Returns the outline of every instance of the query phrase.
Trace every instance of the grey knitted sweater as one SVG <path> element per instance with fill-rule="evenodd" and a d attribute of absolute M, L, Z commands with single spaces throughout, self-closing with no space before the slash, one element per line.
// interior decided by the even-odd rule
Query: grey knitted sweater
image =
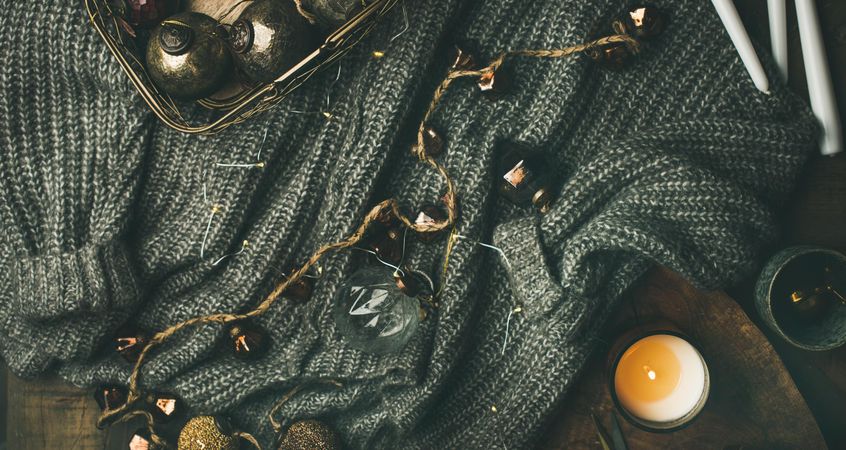
<path fill-rule="evenodd" d="M 770 96 L 756 91 L 709 3 L 698 0 L 661 1 L 671 18 L 668 31 L 645 49 L 635 66 L 620 72 L 603 71 L 582 55 L 566 60 L 516 59 L 512 92 L 496 104 L 481 98 L 470 80 L 454 84 L 432 119 L 449 143 L 443 161 L 457 185 L 461 208 L 459 233 L 503 248 L 510 271 L 494 251 L 463 241 L 454 249 L 439 308 L 401 353 L 375 356 L 349 348 L 338 334 L 331 314 L 332 295 L 363 259 L 348 251 L 327 259 L 312 299 L 304 304 L 280 302 L 260 321 L 273 338 L 269 354 L 254 363 L 240 361 L 221 349 L 223 329 L 211 325 L 185 331 L 156 351 L 143 370 L 142 385 L 179 394 L 196 413 L 229 413 L 242 428 L 273 440 L 265 415 L 282 393 L 301 383 L 332 378 L 344 387 L 305 389 L 280 411 L 286 419 L 317 417 L 334 427 L 352 448 L 525 448 L 538 436 L 539 427 L 576 378 L 602 324 L 620 296 L 651 264 L 665 264 L 704 288 L 717 288 L 751 272 L 761 247 L 775 238 L 774 216 L 815 140 L 816 128 L 806 108 L 776 82 Z M 151 332 L 202 314 L 249 310 L 271 290 L 287 263 L 301 262 L 319 246 L 349 234 L 376 200 L 395 195 L 408 211 L 438 199 L 442 182 L 408 153 L 419 120 L 445 70 L 444 53 L 452 41 L 475 40 L 482 60 L 508 49 L 563 47 L 586 41 L 622 11 L 622 2 L 609 0 L 406 0 L 411 29 L 392 41 L 405 25 L 399 8 L 342 61 L 338 83 L 333 70 L 313 79 L 271 112 L 211 137 L 184 136 L 158 123 L 140 101 L 86 20 L 79 2 L 6 2 L 0 25 L 0 352 L 12 371 L 30 378 L 51 369 L 78 386 L 126 382 L 130 365 L 103 347 L 103 341 L 128 320 Z M 550 156 L 560 195 L 547 215 L 511 205 L 492 189 L 499 141 L 520 141 Z M 442 243 L 410 243 L 406 257 L 411 266 L 438 276 L 445 249 Z M 215 163 L 255 163 L 264 132 L 263 169 L 220 167 Z M 502 352 L 508 314 L 519 302 L 524 312 L 511 318 L 509 343 Z M 252 244 L 242 253 L 214 264 L 221 256 L 237 252 L 245 239 Z M 328 95 L 334 119 L 322 118 Z M 197 107 L 189 113 L 199 121 L 209 113 Z M 368 56 L 375 48 L 387 54 L 377 61 Z M 209 221 L 211 204 L 222 207 Z"/>

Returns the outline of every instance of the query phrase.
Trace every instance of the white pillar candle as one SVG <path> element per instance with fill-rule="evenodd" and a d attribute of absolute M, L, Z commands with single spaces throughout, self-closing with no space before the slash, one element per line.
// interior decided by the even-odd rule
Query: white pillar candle
<path fill-rule="evenodd" d="M 667 428 L 681 425 L 694 417 L 707 398 L 709 384 L 707 367 L 699 351 L 683 338 L 669 334 L 654 334 L 640 339 L 626 349 L 616 364 L 613 372 L 614 376 L 613 385 L 619 405 L 632 417 L 651 424 L 658 424 L 656 428 L 664 428 L 659 424 L 671 424 Z"/>

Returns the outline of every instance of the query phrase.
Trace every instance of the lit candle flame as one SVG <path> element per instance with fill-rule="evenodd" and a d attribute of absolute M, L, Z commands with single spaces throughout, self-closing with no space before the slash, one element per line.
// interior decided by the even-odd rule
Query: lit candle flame
<path fill-rule="evenodd" d="M 657 376 L 655 371 L 653 370 L 648 366 L 644 365 L 643 367 L 644 371 L 649 379 L 651 380 L 655 380 Z"/>

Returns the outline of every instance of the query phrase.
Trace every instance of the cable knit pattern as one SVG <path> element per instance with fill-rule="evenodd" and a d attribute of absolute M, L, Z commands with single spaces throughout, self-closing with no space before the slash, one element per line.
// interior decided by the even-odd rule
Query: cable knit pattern
<path fill-rule="evenodd" d="M 459 190 L 461 235 L 502 247 L 509 265 L 494 252 L 462 239 L 451 256 L 448 277 L 440 278 L 445 240 L 426 244 L 410 238 L 406 259 L 414 268 L 432 273 L 443 288 L 439 309 L 399 355 L 369 355 L 347 347 L 332 320 L 332 300 L 341 282 L 367 259 L 353 250 L 321 261 L 324 272 L 309 303 L 280 302 L 258 321 L 270 332 L 272 347 L 264 358 L 247 364 L 223 350 L 223 330 L 214 324 L 184 331 L 157 350 L 144 368 L 141 385 L 179 394 L 196 413 L 224 413 L 268 444 L 275 440 L 265 416 L 277 399 L 293 386 L 331 377 L 344 387 L 316 385 L 295 396 L 279 413 L 286 421 L 316 417 L 335 427 L 350 448 L 527 448 L 543 422 L 577 377 L 601 327 L 622 294 L 651 264 L 665 264 L 706 289 L 726 285 L 751 271 L 761 248 L 777 237 L 773 213 L 790 191 L 806 155 L 813 150 L 817 129 L 807 108 L 776 82 L 769 97 L 756 91 L 710 4 L 696 0 L 674 0 L 659 4 L 672 15 L 668 31 L 645 47 L 636 65 L 618 73 L 598 69 L 583 54 L 564 60 L 515 59 L 509 64 L 516 78 L 512 91 L 495 104 L 481 98 L 470 80 L 457 80 L 430 121 L 448 141 L 443 160 Z M 333 69 L 315 77 L 270 112 L 212 137 L 184 136 L 152 120 L 85 19 L 79 4 L 12 2 L 0 18 L 0 41 L 7 48 L 0 71 L 0 220 L 0 353 L 16 373 L 33 377 L 55 363 L 61 376 L 80 387 L 127 380 L 131 368 L 100 345 L 131 314 L 138 327 L 153 331 L 199 315 L 249 310 L 271 290 L 287 264 L 301 262 L 322 244 L 349 235 L 375 201 L 394 195 L 408 211 L 436 200 L 443 187 L 439 178 L 408 153 L 421 117 L 446 69 L 446 50 L 453 41 L 475 41 L 481 62 L 504 50 L 566 47 L 606 33 L 622 2 L 610 0 L 431 0 L 405 3 L 412 28 L 391 41 L 405 26 L 399 7 L 341 62 L 339 82 Z M 504 141 L 520 142 L 546 153 L 557 182 L 558 199 L 546 216 L 508 203 L 496 195 L 494 168 Z M 505 322 L 517 303 L 524 312 L 511 317 L 509 344 L 503 348 Z M 262 160 L 265 168 L 220 167 L 219 163 L 250 163 Z M 188 115 L 199 120 L 211 114 L 199 107 L 188 107 Z M 243 253 L 214 262 L 241 249 L 244 239 L 251 244 Z M 327 96 L 334 118 L 323 119 Z M 381 60 L 368 57 L 375 48 L 386 52 Z"/>

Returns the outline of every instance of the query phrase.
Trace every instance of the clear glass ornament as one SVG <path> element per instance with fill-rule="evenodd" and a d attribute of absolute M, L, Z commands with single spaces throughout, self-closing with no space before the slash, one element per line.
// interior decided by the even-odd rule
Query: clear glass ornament
<path fill-rule="evenodd" d="M 334 306 L 334 318 L 339 331 L 350 346 L 366 352 L 380 354 L 399 352 L 417 331 L 420 322 L 419 299 L 403 294 L 389 269 L 380 267 L 372 267 L 359 270 L 344 282 L 337 293 Z"/>

